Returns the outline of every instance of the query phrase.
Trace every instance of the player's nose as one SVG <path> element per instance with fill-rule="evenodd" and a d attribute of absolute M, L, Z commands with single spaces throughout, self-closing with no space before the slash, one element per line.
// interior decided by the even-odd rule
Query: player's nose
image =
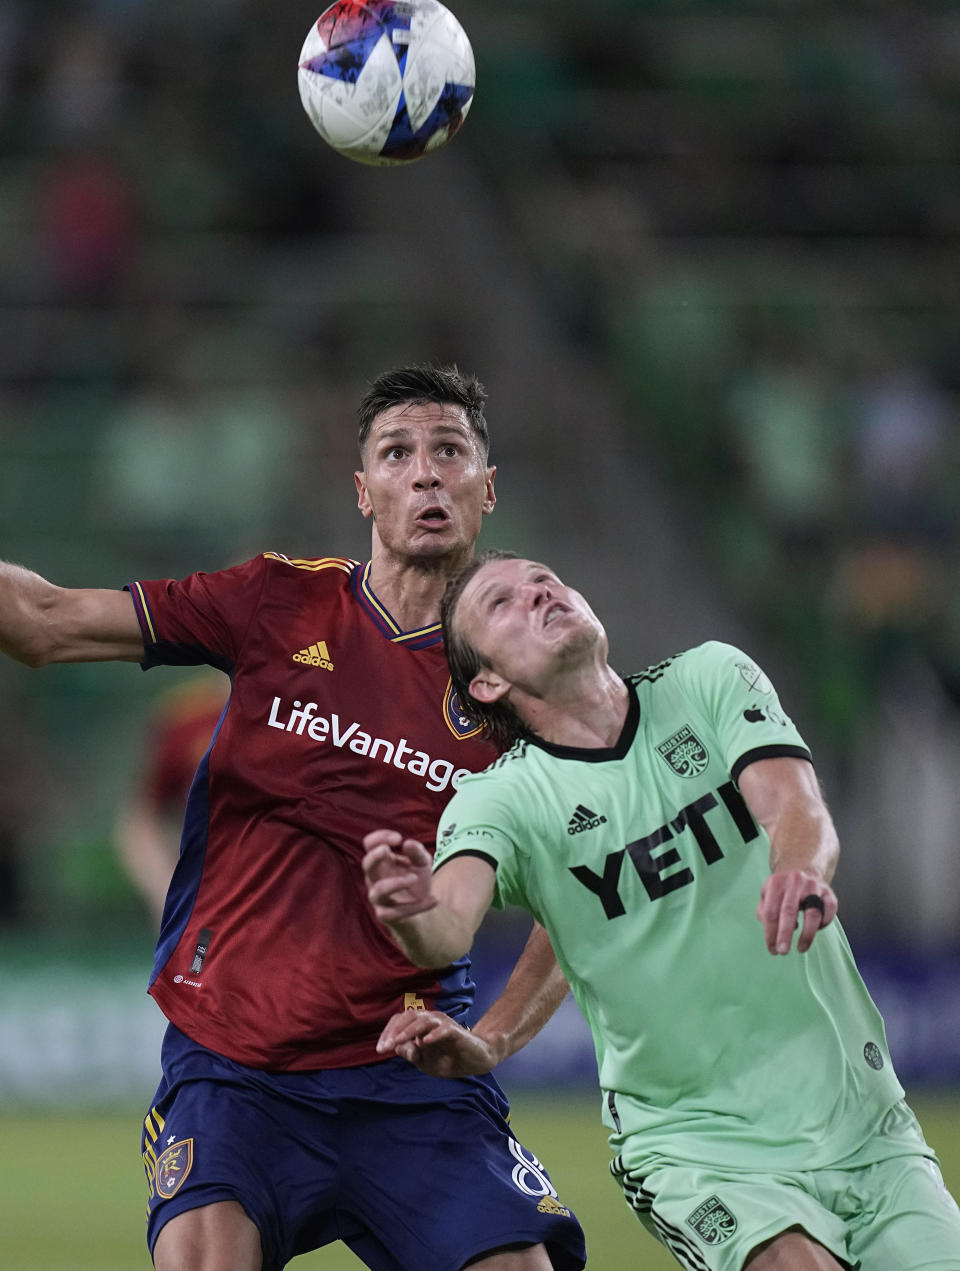
<path fill-rule="evenodd" d="M 441 482 L 439 471 L 431 454 L 419 451 L 414 457 L 412 467 L 412 474 L 413 482 L 416 488 L 429 488 L 438 486 Z"/>

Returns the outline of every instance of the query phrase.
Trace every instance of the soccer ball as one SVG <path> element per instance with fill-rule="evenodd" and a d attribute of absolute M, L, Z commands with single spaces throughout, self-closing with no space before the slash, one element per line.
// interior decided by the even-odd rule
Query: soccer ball
<path fill-rule="evenodd" d="M 437 0 L 336 0 L 311 27 L 301 51 L 298 73 L 299 92 L 305 111 L 322 138 L 338 152 L 363 164 L 386 165 L 412 162 L 445 144 L 459 130 L 472 101 L 475 84 L 475 65 L 471 44 L 457 18 Z"/>

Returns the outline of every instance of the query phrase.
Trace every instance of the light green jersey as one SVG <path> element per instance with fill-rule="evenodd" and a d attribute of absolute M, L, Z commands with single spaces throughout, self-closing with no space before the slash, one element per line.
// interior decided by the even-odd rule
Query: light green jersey
<path fill-rule="evenodd" d="M 759 1162 L 801 1168 L 833 1164 L 860 1147 L 903 1092 L 891 1067 L 881 1018 L 865 989 L 838 921 L 819 932 L 807 954 L 770 955 L 755 911 L 769 867 L 770 840 L 751 816 L 735 784 L 745 766 L 768 757 L 810 755 L 769 680 L 750 658 L 732 646 L 711 641 L 628 678 L 630 705 L 621 738 L 611 749 L 580 749 L 523 741 L 483 772 L 464 779 L 441 819 L 436 868 L 463 852 L 483 856 L 496 868 L 495 905 L 516 904 L 530 911 L 548 930 L 560 964 L 592 1031 L 610 1127 L 620 1130 L 617 1094 L 652 1155 L 750 1168 Z"/>

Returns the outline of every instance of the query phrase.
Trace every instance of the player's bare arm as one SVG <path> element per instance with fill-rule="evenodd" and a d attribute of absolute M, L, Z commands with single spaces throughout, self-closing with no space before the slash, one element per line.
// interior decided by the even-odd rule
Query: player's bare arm
<path fill-rule="evenodd" d="M 461 1077 L 490 1071 L 496 1061 L 489 1056 L 487 1044 L 442 1011 L 406 1010 L 390 1017 L 377 1042 L 377 1052 L 385 1057 L 397 1055 L 430 1076 Z"/>
<path fill-rule="evenodd" d="M 104 589 L 70 589 L 56 586 L 33 572 L 12 564 L 0 563 L 0 650 L 28 666 L 39 667 L 53 663 L 119 660 L 140 662 L 144 653 L 142 636 L 131 598 L 125 591 Z"/>
<path fill-rule="evenodd" d="M 540 924 L 535 923 L 524 949 L 514 968 L 502 993 L 470 1031 L 442 1012 L 408 1011 L 391 1016 L 378 1042 L 380 1054 L 397 1054 L 427 1074 L 444 1077 L 461 1077 L 488 1072 L 521 1048 L 538 1033 L 555 1012 L 567 994 L 569 987 L 558 965 L 548 936 Z"/>
<path fill-rule="evenodd" d="M 541 1030 L 557 1010 L 569 991 L 569 986 L 558 964 L 548 935 L 542 926 L 535 922 L 523 951 L 510 976 L 503 992 L 476 1024 L 474 1032 L 484 1038 L 499 1062 L 520 1050 Z"/>
<path fill-rule="evenodd" d="M 149 905 L 155 921 L 159 927 L 171 876 L 176 863 L 178 841 L 148 798 L 142 795 L 132 798 L 121 810 L 116 820 L 115 837 L 118 855 L 127 873 Z"/>
<path fill-rule="evenodd" d="M 464 856 L 453 859 L 433 877 L 431 856 L 422 844 L 391 830 L 376 830 L 365 836 L 363 865 L 370 903 L 378 919 L 383 922 L 402 951 L 416 965 L 428 968 L 445 967 L 469 951 L 480 922 L 494 895 L 494 868 L 477 857 Z"/>
<path fill-rule="evenodd" d="M 824 802 L 814 768 L 807 760 L 786 757 L 760 760 L 748 766 L 740 776 L 740 790 L 752 814 L 767 832 L 771 843 L 770 873 L 762 889 L 756 915 L 763 925 L 767 950 L 773 954 L 788 954 L 799 917 L 802 921 L 797 944 L 797 952 L 807 952 L 818 930 L 831 922 L 837 913 L 837 899 L 830 885 L 838 858 L 838 841 L 832 819 Z"/>

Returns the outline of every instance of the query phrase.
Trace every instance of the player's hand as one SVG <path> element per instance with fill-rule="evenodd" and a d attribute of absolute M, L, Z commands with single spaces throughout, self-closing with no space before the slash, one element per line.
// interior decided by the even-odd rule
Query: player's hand
<path fill-rule="evenodd" d="M 363 840 L 365 854 L 362 864 L 367 885 L 368 898 L 377 918 L 387 925 L 432 910 L 437 904 L 431 890 L 432 858 L 422 843 L 391 830 L 377 830 L 366 835 Z"/>
<path fill-rule="evenodd" d="M 763 925 L 767 949 L 772 954 L 787 954 L 790 950 L 794 931 L 800 921 L 800 932 L 797 943 L 797 951 L 803 953 L 809 949 L 818 930 L 831 922 L 837 913 L 837 898 L 831 887 L 819 874 L 811 870 L 785 870 L 771 873 L 764 882 L 756 915 Z"/>
<path fill-rule="evenodd" d="M 496 1065 L 499 1058 L 491 1044 L 473 1032 L 464 1028 L 443 1012 L 410 1010 L 393 1015 L 383 1030 L 377 1044 L 377 1052 L 385 1057 L 395 1053 L 427 1075 L 446 1078 L 470 1076 L 490 1072 Z"/>

